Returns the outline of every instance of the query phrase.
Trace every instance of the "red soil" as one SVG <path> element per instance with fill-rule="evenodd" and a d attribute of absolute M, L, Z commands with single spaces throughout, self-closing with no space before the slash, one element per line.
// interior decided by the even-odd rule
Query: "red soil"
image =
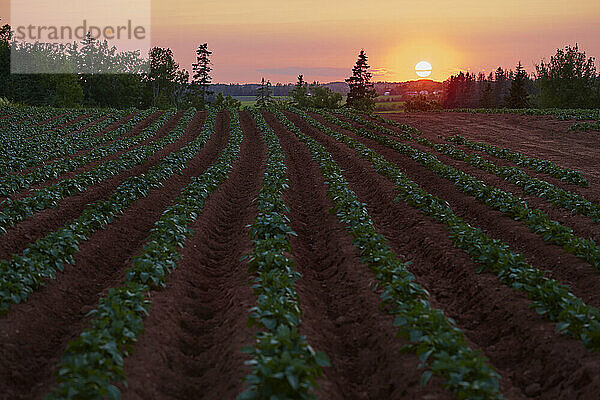
<path fill-rule="evenodd" d="M 531 393 L 540 398 L 590 398 L 600 387 L 600 379 L 592 377 L 600 373 L 600 358 L 586 350 L 579 341 L 554 333 L 554 324 L 538 315 L 529 307 L 530 301 L 521 293 L 500 284 L 493 274 L 477 274 L 477 265 L 463 252 L 453 247 L 443 226 L 437 223 L 403 202 L 394 203 L 395 194 L 393 183 L 375 172 L 366 161 L 357 158 L 353 150 L 312 128 L 293 115 L 289 115 L 302 129 L 326 145 L 344 171 L 344 175 L 361 200 L 366 203 L 378 230 L 386 236 L 393 250 L 413 263 L 410 268 L 422 285 L 430 292 L 433 305 L 444 310 L 447 315 L 455 319 L 475 349 L 481 349 L 503 378 L 501 383 L 504 394 L 509 398 L 522 398 Z M 413 160 L 393 160 L 403 169 L 415 170 L 414 180 L 423 185 L 435 178 L 426 171 L 415 168 Z M 445 197 L 449 184 L 439 182 L 435 193 L 454 205 L 471 201 L 464 194 L 456 193 L 451 197 Z M 483 220 L 493 217 L 495 212 L 491 211 L 477 218 Z M 496 220 L 500 220 L 502 215 L 495 215 Z M 481 210 L 473 209 L 475 216 Z"/>
<path fill-rule="evenodd" d="M 189 137 L 184 136 L 177 141 L 167 146 L 149 158 L 147 162 L 122 172 L 96 185 L 89 187 L 85 191 L 74 196 L 63 199 L 57 208 L 44 210 L 37 213 L 32 217 L 7 230 L 8 232 L 2 235 L 2 242 L 0 242 L 0 259 L 7 259 L 10 255 L 22 252 L 29 243 L 42 237 L 62 226 L 67 222 L 79 216 L 89 203 L 108 197 L 125 179 L 143 173 L 153 166 L 159 163 L 162 158 L 183 146 L 189 141 Z M 183 114 L 183 112 L 177 115 L 160 129 L 155 138 L 163 137 L 174 127 Z M 106 159 L 115 159 L 119 155 L 114 155 Z M 137 126 L 136 130 L 141 130 L 141 126 Z M 76 169 L 72 174 L 79 173 Z M 85 166 L 80 168 L 85 170 Z"/>
<path fill-rule="evenodd" d="M 54 382 L 55 367 L 68 341 L 76 338 L 87 323 L 86 313 L 95 307 L 99 299 L 108 288 L 117 286 L 123 281 L 125 270 L 131 266 L 132 259 L 139 253 L 154 223 L 180 193 L 181 189 L 189 183 L 190 177 L 199 175 L 213 162 L 224 145 L 225 131 L 221 114 L 215 135 L 188 165 L 182 175 L 176 174 L 166 181 L 163 187 L 150 191 L 147 196 L 135 202 L 121 218 L 96 233 L 87 241 L 81 244 L 74 266 L 69 266 L 53 280 L 49 280 L 45 286 L 34 293 L 25 303 L 14 306 L 6 317 L 0 318 L 0 336 L 2 343 L 0 354 L 0 391 L 6 399 L 42 398 Z M 204 115 L 199 113 L 188 127 L 182 141 L 189 142 L 199 133 L 203 123 Z"/>
<path fill-rule="evenodd" d="M 326 351 L 330 358 L 332 366 L 325 369 L 325 377 L 319 381 L 322 388 L 321 397 L 325 399 L 345 399 L 452 398 L 450 394 L 442 389 L 436 381 L 424 388 L 420 386 L 421 370 L 417 369 L 419 361 L 414 354 L 400 354 L 400 348 L 403 342 L 396 337 L 397 330 L 392 326 L 393 317 L 379 311 L 380 298 L 372 289 L 375 278 L 366 265 L 361 263 L 350 236 L 346 234 L 345 228 L 329 210 L 334 205 L 327 196 L 324 179 L 305 145 L 289 132 L 271 115 L 266 115 L 266 119 L 280 138 L 286 157 L 287 175 L 292 183 L 284 198 L 291 210 L 290 216 L 291 227 L 299 235 L 291 239 L 292 252 L 295 268 L 303 275 L 296 285 L 303 311 L 302 331 L 315 349 Z"/>
<path fill-rule="evenodd" d="M 228 180 L 208 199 L 202 212 L 192 227 L 195 233 L 186 243 L 177 270 L 170 275 L 165 290 L 151 293 L 152 304 L 150 315 L 145 321 L 146 331 L 140 338 L 132 356 L 125 361 L 125 369 L 129 389 L 124 392 L 125 399 L 232 399 L 243 390 L 241 380 L 249 371 L 242 365 L 246 358 L 241 352 L 241 348 L 252 344 L 254 330 L 246 327 L 248 311 L 256 302 L 249 283 L 251 277 L 247 271 L 247 263 L 239 260 L 243 255 L 250 253 L 252 248 L 247 227 L 256 218 L 256 210 L 252 203 L 261 186 L 266 156 L 266 148 L 248 113 L 241 113 L 241 120 L 244 136 L 239 159 L 234 164 Z"/>
<path fill-rule="evenodd" d="M 245 327 L 249 308 L 255 304 L 246 262 L 239 257 L 252 251 L 247 226 L 253 222 L 257 212 L 252 202 L 262 183 L 266 154 L 265 145 L 248 112 L 239 114 L 245 135 L 240 159 L 235 162 L 228 180 L 210 197 L 193 227 L 195 234 L 186 242 L 178 268 L 170 274 L 166 289 L 151 292 L 152 306 L 145 322 L 146 329 L 124 364 L 129 387 L 122 389 L 125 399 L 232 399 L 245 388 L 241 380 L 249 371 L 240 347 L 252 344 L 255 328 Z M 477 273 L 478 265 L 462 251 L 454 248 L 444 227 L 403 202 L 395 203 L 394 184 L 378 174 L 352 150 L 306 124 L 299 117 L 288 113 L 288 118 L 327 147 L 344 171 L 344 176 L 369 211 L 379 232 L 385 236 L 389 244 L 429 293 L 432 304 L 457 321 L 472 348 L 481 350 L 501 376 L 501 388 L 507 399 L 595 399 L 600 389 L 600 356 L 585 349 L 579 340 L 555 333 L 555 324 L 536 314 L 526 296 L 499 283 L 494 274 Z M 326 352 L 332 363 L 319 381 L 321 399 L 439 399 L 454 398 L 435 378 L 422 388 L 416 355 L 398 353 L 403 343 L 392 324 L 393 318 L 379 309 L 379 294 L 373 291 L 374 276 L 362 262 L 344 228 L 329 211 L 331 204 L 322 175 L 305 146 L 269 113 L 264 114 L 283 146 L 290 185 L 283 198 L 290 208 L 290 223 L 297 236 L 291 238 L 293 264 L 303 277 L 295 284 L 303 312 L 301 330 L 315 350 Z M 55 368 L 67 344 L 87 326 L 86 314 L 109 288 L 120 285 L 131 262 L 140 251 L 154 223 L 192 177 L 202 174 L 224 147 L 229 135 L 227 114 L 218 115 L 215 135 L 190 163 L 182 175 L 175 174 L 161 187 L 134 203 L 124 215 L 83 243 L 72 265 L 0 319 L 0 399 L 39 399 L 55 384 Z M 429 113 L 391 115 L 394 119 L 414 125 L 432 140 L 459 133 L 471 139 L 507 147 L 583 171 L 592 187 L 583 189 L 534 172 L 527 172 L 600 203 L 600 173 L 597 168 L 600 134 L 566 132 L 571 123 L 544 117 Z M 424 188 L 449 202 L 456 214 L 522 253 L 536 267 L 549 270 L 549 276 L 570 285 L 574 293 L 593 306 L 600 306 L 600 279 L 588 264 L 543 241 L 519 223 L 477 202 L 412 160 L 350 132 L 344 131 L 384 155 Z M 76 218 L 88 203 L 108 196 L 124 179 L 144 172 L 163 157 L 194 139 L 201 127 L 205 115 L 199 112 L 180 140 L 164 149 L 145 163 L 63 201 L 60 207 L 37 214 L 0 237 L 0 259 L 22 251 L 27 244 Z M 532 196 L 523 196 L 532 207 L 539 207 L 580 234 L 600 240 L 598 226 L 588 219 L 553 207 Z M 444 162 L 521 197 L 521 188 L 417 144 L 420 150 L 432 152 Z M 162 137 L 175 125 L 181 113 L 157 134 Z M 135 134 L 157 117 L 156 113 L 136 128 Z M 511 165 L 506 161 L 494 159 L 499 165 Z"/>

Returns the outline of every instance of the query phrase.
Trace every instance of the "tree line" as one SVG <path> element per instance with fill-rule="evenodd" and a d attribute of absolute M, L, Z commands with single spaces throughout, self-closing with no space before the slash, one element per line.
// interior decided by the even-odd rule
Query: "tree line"
<path fill-rule="evenodd" d="M 600 108 L 600 75 L 596 73 L 595 58 L 586 56 L 577 45 L 573 46 L 566 45 L 564 49 L 558 49 L 555 55 L 551 56 L 549 61 L 541 61 L 533 75 L 529 75 L 519 62 L 514 70 L 504 70 L 500 67 L 487 75 L 483 73 L 476 74 L 460 72 L 444 82 L 444 94 L 441 101 L 442 106 L 448 108 Z"/>
<path fill-rule="evenodd" d="M 126 108 L 131 107 L 141 108 L 158 107 L 163 109 L 172 107 L 183 108 L 193 107 L 203 109 L 212 93 L 210 89 L 212 68 L 210 59 L 211 53 L 206 43 L 199 45 L 196 51 L 196 62 L 192 66 L 192 75 L 175 61 L 172 50 L 168 48 L 153 47 L 145 60 L 139 54 L 119 53 L 105 41 L 96 40 L 88 33 L 81 43 L 74 43 L 68 47 L 45 48 L 39 44 L 20 44 L 13 40 L 10 24 L 0 27 L 0 97 L 19 103 L 38 106 L 73 107 L 77 106 Z M 11 57 L 19 57 L 16 61 L 21 66 L 33 65 L 37 68 L 49 65 L 62 73 L 11 73 Z"/>

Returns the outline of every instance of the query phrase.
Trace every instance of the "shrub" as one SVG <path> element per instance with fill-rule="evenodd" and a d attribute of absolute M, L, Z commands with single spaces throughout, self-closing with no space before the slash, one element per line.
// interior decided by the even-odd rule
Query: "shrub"
<path fill-rule="evenodd" d="M 441 109 L 441 106 L 437 100 L 429 100 L 425 95 L 421 95 L 410 98 L 406 101 L 405 106 L 405 111 L 411 112 L 416 111 L 428 111 Z"/>

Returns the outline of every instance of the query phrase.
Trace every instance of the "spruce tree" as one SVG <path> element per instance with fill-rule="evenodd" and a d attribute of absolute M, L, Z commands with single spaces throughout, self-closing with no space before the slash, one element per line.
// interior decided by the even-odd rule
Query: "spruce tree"
<path fill-rule="evenodd" d="M 361 50 L 359 54 L 357 62 L 352 71 L 352 76 L 345 80 L 348 84 L 350 88 L 346 102 L 348 106 L 361 111 L 371 112 L 374 108 L 375 104 L 374 100 L 377 95 L 373 85 L 370 81 L 372 75 L 369 71 L 368 58 L 364 50 Z"/>
<path fill-rule="evenodd" d="M 205 43 L 199 46 L 196 52 L 197 56 L 197 62 L 192 65 L 194 74 L 192 84 L 192 94 L 196 99 L 192 103 L 198 108 L 203 109 L 207 101 L 207 96 L 210 96 L 213 92 L 209 91 L 212 77 L 210 75 L 212 70 L 210 58 L 212 52 L 208 50 L 208 45 Z"/>
<path fill-rule="evenodd" d="M 527 73 L 522 66 L 520 61 L 518 62 L 516 73 L 512 81 L 510 88 L 510 93 L 508 97 L 508 106 L 511 108 L 527 108 L 529 105 L 529 98 L 526 85 L 527 85 L 528 77 Z"/>
<path fill-rule="evenodd" d="M 290 91 L 289 95 L 292 99 L 295 104 L 300 107 L 309 107 L 310 100 L 308 96 L 309 94 L 307 83 L 303 80 L 303 75 L 300 74 L 298 77 L 298 80 L 294 88 Z"/>
<path fill-rule="evenodd" d="M 257 88 L 256 106 L 261 108 L 269 105 L 272 101 L 272 88 L 271 84 L 269 80 L 265 81 L 264 77 L 263 77 L 260 85 L 258 89 Z"/>
<path fill-rule="evenodd" d="M 494 104 L 494 98 L 492 86 L 491 82 L 487 82 L 486 86 L 485 84 L 485 89 L 483 90 L 480 102 L 480 106 L 484 108 L 492 108 Z"/>

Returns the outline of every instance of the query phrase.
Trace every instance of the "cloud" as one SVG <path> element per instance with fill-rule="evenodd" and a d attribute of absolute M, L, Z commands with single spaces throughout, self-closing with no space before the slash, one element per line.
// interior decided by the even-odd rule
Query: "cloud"
<path fill-rule="evenodd" d="M 339 77 L 348 75 L 350 73 L 350 69 L 346 68 L 322 67 L 314 67 L 310 68 L 306 67 L 300 67 L 290 66 L 292 67 L 274 68 L 269 68 L 257 69 L 257 72 L 264 74 L 277 75 L 297 75 L 302 74 L 309 78 L 310 76 L 335 77 Z"/>
<path fill-rule="evenodd" d="M 394 73 L 394 71 L 389 70 L 385 68 L 371 68 L 370 71 L 374 78 L 375 77 L 382 77 L 387 76 Z"/>

